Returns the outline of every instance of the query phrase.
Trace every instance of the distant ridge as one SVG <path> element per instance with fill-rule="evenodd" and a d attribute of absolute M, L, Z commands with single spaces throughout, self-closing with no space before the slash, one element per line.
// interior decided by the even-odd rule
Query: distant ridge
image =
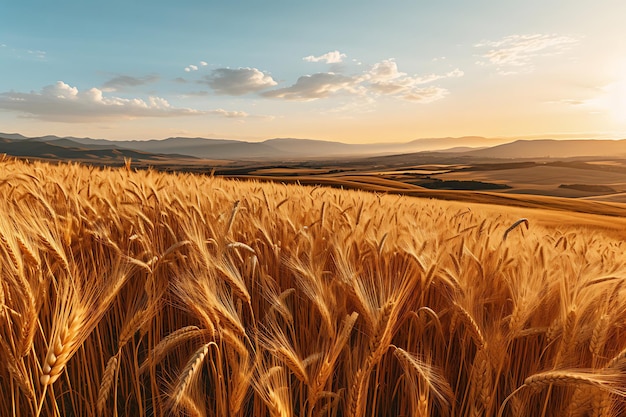
<path fill-rule="evenodd" d="M 73 139 L 76 141 L 83 144 L 89 145 L 93 144 L 102 145 L 106 144 L 120 148 L 130 149 L 153 153 L 186 155 L 200 158 L 217 159 L 249 159 L 268 158 L 277 153 L 277 150 L 260 143 L 247 142 L 222 139 L 190 138 L 180 137 L 174 137 L 161 140 L 133 140 L 115 141 L 100 139 Z"/>
<path fill-rule="evenodd" d="M 421 151 L 431 151 L 465 147 L 470 148 L 477 147 L 482 148 L 488 146 L 498 145 L 506 142 L 506 140 L 495 138 L 487 138 L 479 136 L 465 136 L 461 137 L 428 138 L 416 139 L 409 142 L 406 144 L 413 146 L 419 146 Z"/>
<path fill-rule="evenodd" d="M 64 146 L 76 147 L 75 143 L 91 149 L 124 149 L 156 154 L 169 154 L 184 155 L 199 158 L 229 160 L 289 160 L 341 158 L 353 158 L 448 149 L 456 147 L 466 149 L 482 146 L 486 143 L 497 142 L 502 144 L 502 140 L 477 137 L 419 139 L 404 143 L 347 144 L 342 142 L 310 139 L 282 138 L 269 139 L 261 142 L 250 142 L 241 140 L 177 137 L 155 140 L 115 140 L 53 136 L 53 135 L 31 138 L 18 134 L 4 134 L 0 133 L 0 137 L 15 140 L 34 141 Z"/>
<path fill-rule="evenodd" d="M 537 140 L 518 140 L 510 143 L 494 146 L 486 149 L 474 150 L 466 153 L 471 156 L 505 159 L 522 158 L 534 159 L 553 158 L 596 157 L 626 157 L 626 140 L 566 140 L 541 139 Z"/>
<path fill-rule="evenodd" d="M 27 139 L 29 138 L 20 134 L 14 133 L 0 133 L 0 137 L 8 139 Z"/>
<path fill-rule="evenodd" d="M 28 157 L 61 160 L 76 160 L 98 162 L 123 162 L 124 158 L 129 158 L 137 160 L 152 161 L 170 159 L 175 156 L 180 158 L 195 159 L 191 157 L 179 155 L 172 155 L 156 154 L 127 149 L 120 149 L 97 145 L 85 146 L 67 139 L 59 139 L 52 141 L 45 141 L 41 138 L 27 139 L 11 139 L 5 138 L 0 135 L 0 152 L 9 155 L 21 157 Z"/>
<path fill-rule="evenodd" d="M 105 154 L 109 157 L 132 151 L 151 159 L 154 155 L 237 161 L 294 161 L 310 159 L 345 159 L 371 157 L 388 157 L 399 156 L 404 161 L 410 160 L 412 154 L 421 161 L 433 154 L 447 154 L 446 158 L 511 159 L 543 159 L 589 157 L 626 157 L 626 140 L 558 140 L 552 139 L 518 140 L 506 143 L 503 139 L 474 136 L 418 139 L 403 143 L 352 144 L 334 141 L 288 138 L 275 138 L 259 142 L 225 139 L 213 139 L 197 137 L 174 137 L 157 140 L 115 140 L 49 136 L 29 138 L 17 133 L 6 134 L 0 133 L 0 138 L 4 139 L 2 151 L 10 154 L 34 156 L 38 153 L 58 154 L 60 158 L 73 158 L 89 150 L 92 157 Z"/>

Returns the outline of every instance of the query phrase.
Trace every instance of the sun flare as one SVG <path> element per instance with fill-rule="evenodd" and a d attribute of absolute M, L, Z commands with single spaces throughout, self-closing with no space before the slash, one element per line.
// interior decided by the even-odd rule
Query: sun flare
<path fill-rule="evenodd" d="M 618 123 L 626 125 L 626 78 L 611 85 L 609 91 L 608 100 L 608 104 L 611 114 L 612 118 Z"/>

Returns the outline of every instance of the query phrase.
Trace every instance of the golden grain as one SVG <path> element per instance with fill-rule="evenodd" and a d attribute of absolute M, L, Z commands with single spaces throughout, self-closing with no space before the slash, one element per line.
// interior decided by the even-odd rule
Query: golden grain
<path fill-rule="evenodd" d="M 177 382 L 171 395 L 172 403 L 172 407 L 174 408 L 178 405 L 185 394 L 192 384 L 194 378 L 197 377 L 202 364 L 208 352 L 209 346 L 215 342 L 210 342 L 198 348 L 190 358 L 178 377 Z"/>
<path fill-rule="evenodd" d="M 105 415 L 105 410 L 106 404 L 110 394 L 111 390 L 115 383 L 114 378 L 117 371 L 118 361 L 117 355 L 113 355 L 108 361 L 101 381 L 100 386 L 98 393 L 97 406 L 97 410 L 99 415 Z"/>
<path fill-rule="evenodd" d="M 623 219 L 578 214 L 576 222 L 558 223 L 556 212 L 467 204 L 335 189 L 240 181 L 183 173 L 167 174 L 124 167 L 116 169 L 2 159 L 0 166 L 0 340 L 0 416 L 112 415 L 163 416 L 171 415 L 292 416 L 300 417 L 427 415 L 450 416 L 491 415 L 498 408 L 502 415 L 615 415 L 624 409 L 626 356 L 626 289 L 626 257 Z M 525 226 L 523 239 L 513 239 L 519 225 Z"/>

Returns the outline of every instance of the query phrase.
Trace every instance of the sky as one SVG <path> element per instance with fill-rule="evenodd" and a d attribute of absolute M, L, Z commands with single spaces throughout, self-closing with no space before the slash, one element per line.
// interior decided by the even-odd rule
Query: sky
<path fill-rule="evenodd" d="M 0 0 L 0 132 L 30 136 L 53 135 L 117 139 L 156 139 L 177 136 L 256 140 L 283 137 L 335 140 L 351 143 L 404 142 L 419 138 L 473 136 L 520 138 L 626 138 L 626 0 L 510 0 L 439 1 L 359 0 L 176 1 Z"/>

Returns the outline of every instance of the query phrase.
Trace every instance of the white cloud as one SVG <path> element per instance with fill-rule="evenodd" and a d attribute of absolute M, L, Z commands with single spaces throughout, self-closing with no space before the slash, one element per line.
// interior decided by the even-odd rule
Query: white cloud
<path fill-rule="evenodd" d="M 204 61 L 200 61 L 200 66 L 204 66 L 203 67 L 208 65 L 208 63 Z"/>
<path fill-rule="evenodd" d="M 480 65 L 493 65 L 497 66 L 499 72 L 505 74 L 512 74 L 524 71 L 529 71 L 533 70 L 532 63 L 537 56 L 546 56 L 558 54 L 578 41 L 574 38 L 552 34 L 529 34 L 527 35 L 511 35 L 496 41 L 484 41 L 475 45 L 476 48 L 483 49 L 490 48 L 480 56 L 487 61 L 482 61 L 476 62 Z"/>
<path fill-rule="evenodd" d="M 213 110 L 208 113 L 221 116 L 228 118 L 244 118 L 249 117 L 249 114 L 245 112 L 241 111 L 228 111 L 220 108 L 220 109 Z"/>
<path fill-rule="evenodd" d="M 402 98 L 406 100 L 411 101 L 422 103 L 428 103 L 436 101 L 442 99 L 449 94 L 448 90 L 444 88 L 432 86 L 433 87 L 419 88 L 414 88 L 405 93 Z"/>
<path fill-rule="evenodd" d="M 196 82 L 209 85 L 215 94 L 237 96 L 255 93 L 263 97 L 299 101 L 309 101 L 326 98 L 340 94 L 357 96 L 362 100 L 382 96 L 390 96 L 416 102 L 431 102 L 445 97 L 449 92 L 441 87 L 424 87 L 424 85 L 443 79 L 460 77 L 464 75 L 463 71 L 456 69 L 440 74 L 410 75 L 399 70 L 398 65 L 394 59 L 388 59 L 377 63 L 367 69 L 362 69 L 359 73 L 348 75 L 340 73 L 343 68 L 339 67 L 335 70 L 300 76 L 293 85 L 269 90 L 279 84 L 269 75 L 256 68 L 245 67 L 235 68 L 215 68 Z M 313 56 L 305 57 L 304 60 L 314 62 L 340 63 L 346 56 L 338 51 L 333 51 L 317 57 Z M 189 72 L 198 70 L 197 66 L 190 65 L 185 70 Z M 183 83 L 188 81 L 179 77 L 176 82 Z M 206 62 L 200 61 L 200 66 L 205 66 Z M 360 66 L 361 62 L 353 60 Z"/>
<path fill-rule="evenodd" d="M 325 98 L 341 93 L 357 95 L 362 98 L 369 96 L 392 96 L 411 101 L 426 103 L 434 101 L 444 97 L 449 93 L 446 89 L 439 87 L 421 87 L 425 85 L 441 79 L 460 77 L 464 75 L 463 71 L 456 69 L 443 74 L 432 74 L 421 76 L 410 76 L 406 73 L 399 70 L 396 62 L 392 58 L 375 64 L 368 70 L 360 74 L 349 76 L 331 72 L 313 74 L 299 77 L 295 84 L 291 86 L 268 91 L 261 94 L 266 97 L 290 100 L 308 101 Z"/>
<path fill-rule="evenodd" d="M 441 77 L 444 78 L 455 78 L 464 76 L 464 72 L 461 70 L 457 68 L 453 70 L 447 73 L 446 73 L 445 77 Z"/>
<path fill-rule="evenodd" d="M 52 85 L 46 86 L 39 92 L 20 93 L 16 92 L 8 92 L 0 93 L 0 109 L 19 112 L 30 118 L 61 122 L 85 122 L 116 119 L 130 119 L 146 117 L 169 117 L 201 115 L 206 113 L 201 111 L 187 108 L 172 107 L 166 99 L 158 97 L 150 97 L 146 100 L 135 98 L 130 99 L 111 96 L 105 96 L 102 90 L 94 88 L 84 91 L 60 81 Z"/>
<path fill-rule="evenodd" d="M 208 84 L 217 94 L 232 95 L 242 95 L 259 91 L 277 85 L 277 82 L 270 76 L 255 68 L 239 68 L 235 69 L 225 68 L 221 68 L 211 71 L 210 75 L 206 76 L 202 83 Z"/>
<path fill-rule="evenodd" d="M 125 88 L 138 86 L 158 81 L 159 77 L 155 75 L 150 75 L 142 77 L 135 77 L 127 75 L 119 75 L 107 81 L 103 85 L 103 90 L 108 92 L 121 90 Z"/>
<path fill-rule="evenodd" d="M 42 60 L 46 58 L 46 53 L 45 51 L 37 50 L 27 50 L 27 53 L 39 59 L 43 59 Z"/>
<path fill-rule="evenodd" d="M 304 61 L 311 62 L 325 62 L 330 64 L 333 63 L 342 63 L 343 59 L 347 57 L 347 54 L 341 53 L 337 50 L 335 50 L 319 56 L 315 56 L 311 55 L 303 58 Z"/>
<path fill-rule="evenodd" d="M 398 70 L 397 64 L 394 59 L 390 59 L 374 64 L 366 75 L 367 79 L 371 80 L 373 82 L 382 82 L 390 80 L 399 78 L 407 75 L 407 74 Z"/>
<path fill-rule="evenodd" d="M 421 76 L 409 76 L 405 73 L 398 70 L 398 66 L 394 59 L 388 59 L 375 64 L 369 72 L 365 75 L 365 79 L 374 84 L 378 84 L 383 85 L 387 83 L 411 86 L 430 83 L 434 81 L 446 78 L 453 78 L 460 77 L 464 75 L 463 71 L 459 70 L 458 68 L 445 74 L 432 74 Z"/>
<path fill-rule="evenodd" d="M 185 68 L 185 72 L 197 71 L 198 70 L 198 66 L 194 65 L 190 65 Z"/>
<path fill-rule="evenodd" d="M 328 73 L 319 73 L 299 77 L 295 84 L 289 87 L 268 91 L 262 94 L 264 97 L 279 98 L 293 100 L 308 101 L 328 97 L 333 94 L 343 90 L 352 93 L 358 92 L 357 87 L 360 81 L 356 78 L 330 72 Z"/>
<path fill-rule="evenodd" d="M 369 89 L 379 94 L 386 95 L 396 95 L 411 101 L 426 102 L 434 101 L 442 98 L 447 94 L 447 90 L 439 87 L 420 88 L 421 85 L 428 84 L 441 79 L 460 77 L 464 75 L 463 71 L 456 69 L 445 74 L 430 74 L 422 76 L 411 76 L 398 70 L 397 63 L 392 59 L 388 59 L 380 62 L 374 65 L 369 72 L 364 75 L 364 80 L 369 81 Z"/>

